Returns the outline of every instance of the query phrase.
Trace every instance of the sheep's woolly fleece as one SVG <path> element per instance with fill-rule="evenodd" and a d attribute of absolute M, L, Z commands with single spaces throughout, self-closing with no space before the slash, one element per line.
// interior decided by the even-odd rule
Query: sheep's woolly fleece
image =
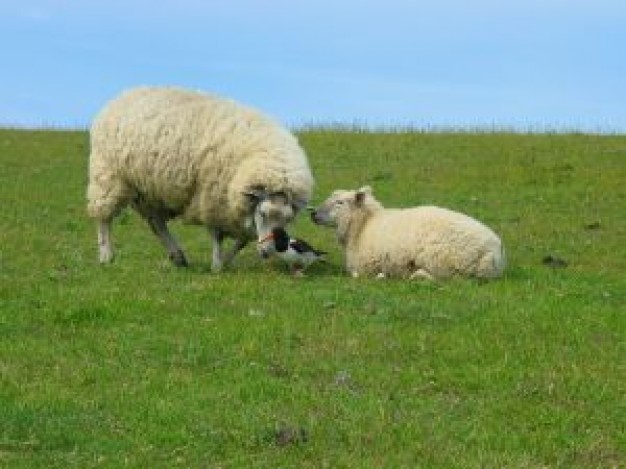
<path fill-rule="evenodd" d="M 245 223 L 250 208 L 241 192 L 260 186 L 269 191 L 285 191 L 298 206 L 306 205 L 311 196 L 313 180 L 306 156 L 293 135 L 271 119 L 253 109 L 229 100 L 202 93 L 173 88 L 145 88 L 131 89 L 109 103 L 95 119 L 91 129 L 90 181 L 88 189 L 88 212 L 91 217 L 102 220 L 110 219 L 138 193 L 146 200 L 162 207 L 173 215 L 180 215 L 188 222 L 219 228 L 232 237 L 249 237 Z"/>
<path fill-rule="evenodd" d="M 336 225 L 339 243 L 344 247 L 346 268 L 354 276 L 364 275 L 368 276 L 441 279 L 459 275 L 481 278 L 493 278 L 501 276 L 505 267 L 505 255 L 500 238 L 489 228 L 469 216 L 443 208 L 432 206 L 425 206 L 403 209 L 386 209 L 375 199 L 368 186 L 356 191 L 335 191 L 312 216 L 319 223 Z"/>

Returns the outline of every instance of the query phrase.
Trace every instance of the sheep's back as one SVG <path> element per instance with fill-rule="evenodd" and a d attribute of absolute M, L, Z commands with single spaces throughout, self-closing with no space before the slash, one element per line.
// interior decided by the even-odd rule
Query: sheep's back
<path fill-rule="evenodd" d="M 406 209 L 386 209 L 376 212 L 364 227 L 354 252 L 358 262 L 366 264 L 374 270 L 380 269 L 384 266 L 396 275 L 409 275 L 418 268 L 426 268 L 436 275 L 443 277 L 473 269 L 486 254 L 501 253 L 501 243 L 499 237 L 489 228 L 480 222 L 463 214 L 439 207 L 423 206 Z"/>
<path fill-rule="evenodd" d="M 109 103 L 95 119 L 91 131 L 92 157 L 104 162 L 147 198 L 162 202 L 174 210 L 184 214 L 191 221 L 210 223 L 217 214 L 223 219 L 225 202 L 238 214 L 245 209 L 241 195 L 245 185 L 283 186 L 287 182 L 299 187 L 308 200 L 312 185 L 312 179 L 306 157 L 293 136 L 274 121 L 255 110 L 230 100 L 196 92 L 172 88 L 137 88 L 123 94 Z"/>

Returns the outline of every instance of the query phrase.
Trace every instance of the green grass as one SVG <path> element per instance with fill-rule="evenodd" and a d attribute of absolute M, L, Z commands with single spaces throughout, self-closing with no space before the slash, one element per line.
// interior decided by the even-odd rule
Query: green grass
<path fill-rule="evenodd" d="M 305 279 L 292 279 L 278 261 L 262 262 L 249 247 L 223 275 L 209 274 L 210 240 L 202 228 L 173 225 L 193 265 L 187 270 L 170 266 L 160 245 L 134 213 L 125 213 L 113 227 L 118 256 L 114 265 L 102 267 L 96 263 L 95 226 L 86 218 L 84 201 L 88 140 L 86 133 L 0 130 L 0 468 L 164 467 L 219 468 L 626 468 L 626 136 L 353 132 L 311 129 L 300 133 L 318 181 L 314 203 L 322 201 L 332 189 L 372 184 L 379 199 L 391 207 L 434 203 L 474 215 L 502 234 L 510 264 L 504 279 L 487 283 L 457 280 L 437 284 L 353 279 L 342 274 L 340 253 L 332 232 L 315 226 L 300 217 L 292 232 L 331 252 L 328 265 L 314 265 Z M 552 268 L 541 263 L 546 254 L 567 260 L 567 268 Z"/>

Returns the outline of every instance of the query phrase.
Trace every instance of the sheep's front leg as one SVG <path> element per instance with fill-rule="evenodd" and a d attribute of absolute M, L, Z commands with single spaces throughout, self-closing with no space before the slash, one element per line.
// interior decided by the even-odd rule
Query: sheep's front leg
<path fill-rule="evenodd" d="M 211 229 L 213 247 L 212 254 L 212 272 L 220 272 L 225 266 L 229 264 L 240 250 L 247 244 L 246 240 L 237 239 L 235 240 L 231 250 L 224 255 L 222 251 L 222 246 L 225 236 L 221 230 L 217 229 Z"/>
<path fill-rule="evenodd" d="M 216 228 L 211 230 L 212 240 L 212 271 L 217 273 L 221 271 L 224 264 L 222 258 L 222 243 L 224 239 L 224 235 L 221 230 Z"/>
<path fill-rule="evenodd" d="M 100 263 L 110 263 L 113 259 L 113 251 L 111 239 L 111 220 L 100 220 L 98 223 L 98 237 L 99 259 Z"/>
<path fill-rule="evenodd" d="M 247 240 L 236 239 L 233 245 L 231 250 L 224 256 L 223 261 L 223 265 L 227 265 L 232 262 L 232 261 L 239 251 L 244 248 L 247 244 Z"/>

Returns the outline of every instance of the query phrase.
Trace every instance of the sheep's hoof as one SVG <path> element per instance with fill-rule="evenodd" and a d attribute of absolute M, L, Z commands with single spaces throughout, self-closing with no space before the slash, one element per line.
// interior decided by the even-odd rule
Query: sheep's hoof
<path fill-rule="evenodd" d="M 355 271 L 351 272 L 352 279 L 353 278 L 357 278 L 359 277 L 359 273 L 356 271 Z"/>
<path fill-rule="evenodd" d="M 376 279 L 380 279 L 378 280 L 384 279 L 386 278 L 386 274 L 382 272 L 381 272 L 376 275 Z"/>
<path fill-rule="evenodd" d="M 99 254 L 99 260 L 100 264 L 108 264 L 112 262 L 114 258 L 114 255 L 112 250 L 104 248 L 101 248 Z"/>
<path fill-rule="evenodd" d="M 169 255 L 171 262 L 178 267 L 188 267 L 188 263 L 183 252 L 179 251 L 178 252 L 174 252 Z"/>
<path fill-rule="evenodd" d="M 114 258 L 113 257 L 112 255 L 105 256 L 101 255 L 100 255 L 99 259 L 99 263 L 102 265 L 106 265 L 112 263 Z"/>

